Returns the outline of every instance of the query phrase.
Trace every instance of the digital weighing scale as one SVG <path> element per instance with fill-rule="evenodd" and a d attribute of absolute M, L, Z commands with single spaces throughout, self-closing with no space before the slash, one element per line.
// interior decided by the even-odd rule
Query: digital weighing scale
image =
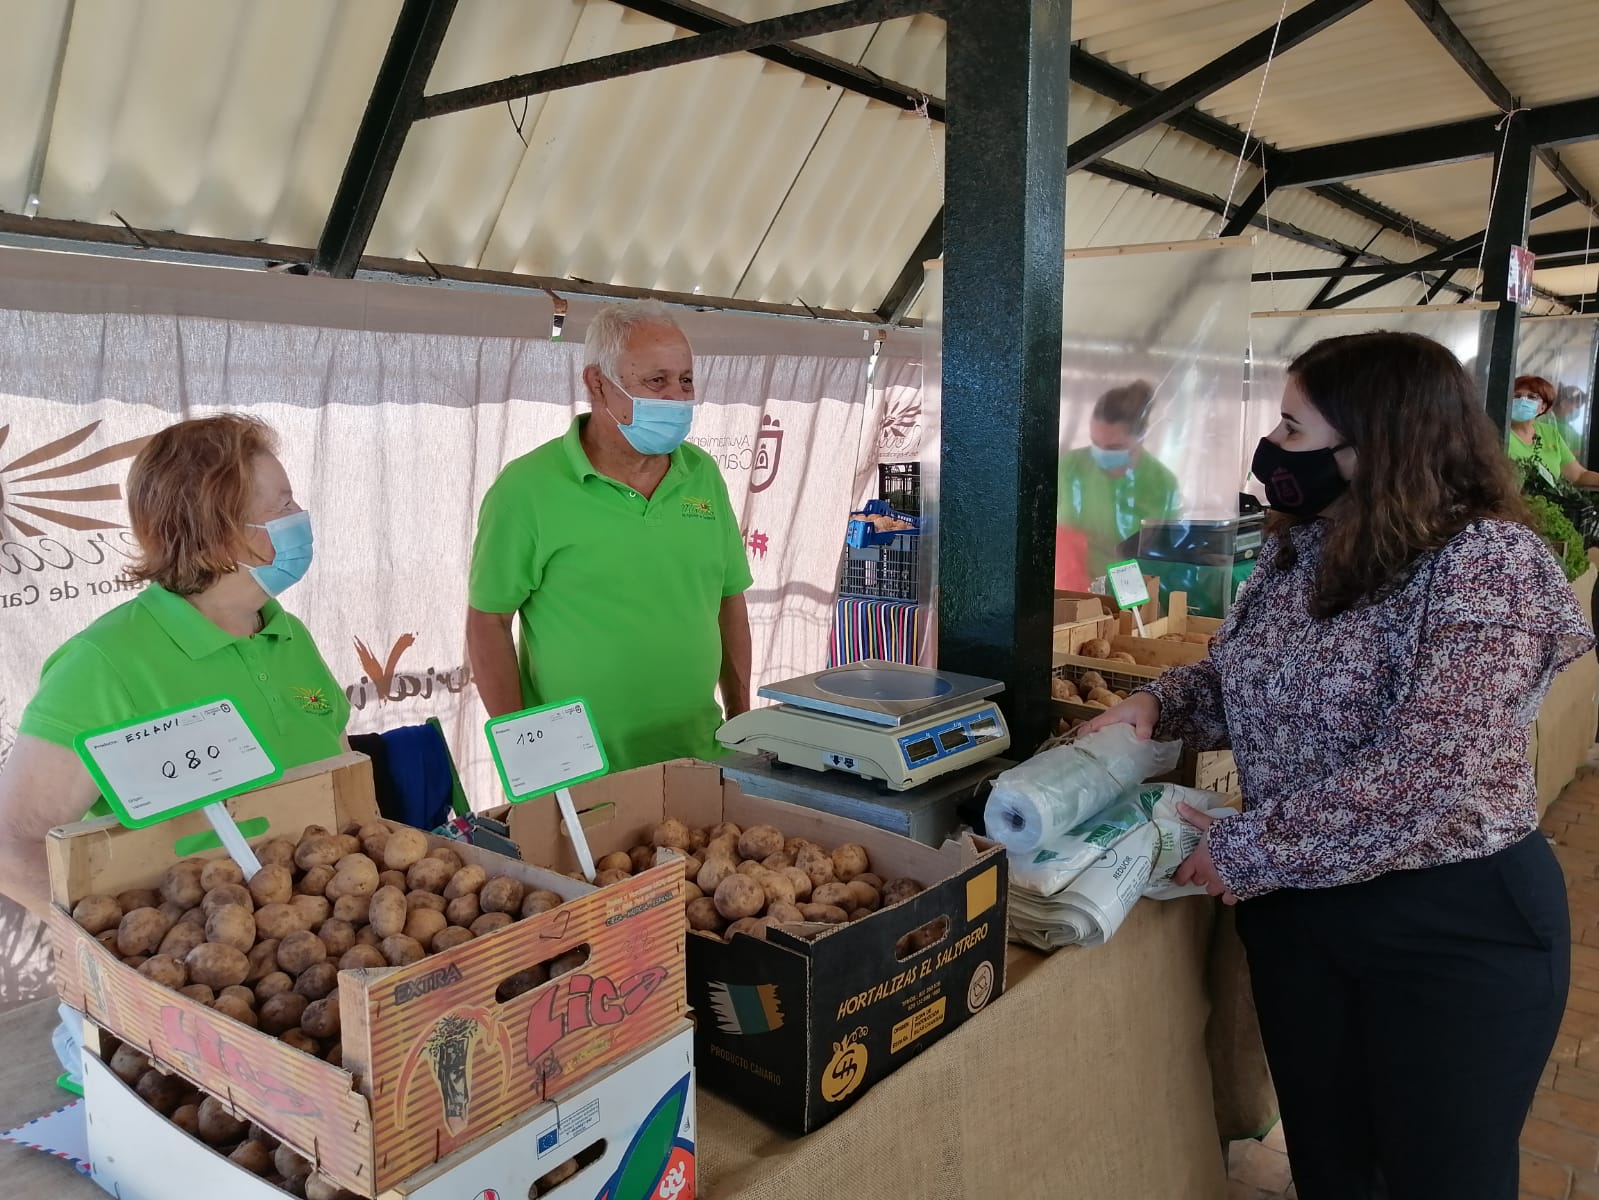
<path fill-rule="evenodd" d="M 776 706 L 751 710 L 728 721 L 716 734 L 720 743 L 732 750 L 770 753 L 780 762 L 817 771 L 835 770 L 882 781 L 891 789 L 900 792 L 999 754 L 1010 746 L 1010 735 L 1000 711 L 988 698 L 1004 689 L 998 681 L 876 660 L 868 660 L 761 687 L 758 695 L 781 702 Z"/>

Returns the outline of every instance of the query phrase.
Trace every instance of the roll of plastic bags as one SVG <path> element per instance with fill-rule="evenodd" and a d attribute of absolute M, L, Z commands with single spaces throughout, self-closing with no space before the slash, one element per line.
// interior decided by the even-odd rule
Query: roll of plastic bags
<path fill-rule="evenodd" d="M 1053 748 L 998 775 L 984 811 L 987 834 L 1015 854 L 1028 854 L 1055 840 L 1109 806 L 1123 791 L 1152 776 L 1174 770 L 1181 753 L 1181 744 L 1139 740 L 1129 726 L 1117 725 Z"/>
<path fill-rule="evenodd" d="M 1078 875 L 1132 830 L 1150 822 L 1150 812 L 1139 803 L 1140 793 L 1135 790 L 1089 818 L 1059 838 L 1041 845 L 1027 855 L 1011 855 L 1010 870 L 1011 885 L 1044 896 L 1053 896 L 1069 886 Z"/>

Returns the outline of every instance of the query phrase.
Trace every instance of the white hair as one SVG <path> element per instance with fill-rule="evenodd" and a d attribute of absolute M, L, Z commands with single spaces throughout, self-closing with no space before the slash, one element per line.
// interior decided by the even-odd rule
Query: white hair
<path fill-rule="evenodd" d="M 619 383 L 620 360 L 628 342 L 639 329 L 647 327 L 666 327 L 682 333 L 681 327 L 669 307 L 657 300 L 643 300 L 638 302 L 610 304 L 599 309 L 589 323 L 585 332 L 585 365 L 596 365 L 611 381 Z"/>

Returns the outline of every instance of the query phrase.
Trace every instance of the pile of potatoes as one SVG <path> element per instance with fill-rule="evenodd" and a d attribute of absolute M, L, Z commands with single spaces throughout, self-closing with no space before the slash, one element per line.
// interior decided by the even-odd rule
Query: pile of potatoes
<path fill-rule="evenodd" d="M 1114 650 L 1110 642 L 1103 638 L 1094 638 L 1086 641 L 1078 648 L 1077 654 L 1081 657 L 1105 660 L 1109 662 L 1117 662 L 1134 664 L 1138 661 L 1130 652 Z"/>
<path fill-rule="evenodd" d="M 1125 692 L 1111 689 L 1103 675 L 1093 670 L 1086 670 L 1075 680 L 1055 676 L 1051 677 L 1051 694 L 1054 699 L 1101 709 L 1109 709 L 1127 698 Z"/>
<path fill-rule="evenodd" d="M 404 966 L 560 905 L 561 896 L 468 864 L 449 846 L 433 847 L 418 829 L 376 822 L 335 832 L 309 825 L 297 841 L 281 837 L 255 848 L 263 868 L 246 884 L 239 866 L 225 858 L 181 860 L 166 871 L 156 889 L 84 897 L 72 910 L 75 921 L 140 974 L 303 1051 L 342 1066 L 337 978 L 339 970 Z M 515 975 L 501 986 L 497 999 L 508 1000 L 582 964 L 588 954 L 581 949 Z"/>
<path fill-rule="evenodd" d="M 671 817 L 653 828 L 649 842 L 605 856 L 596 863 L 601 887 L 619 882 L 654 864 L 658 849 L 673 851 L 686 858 L 685 906 L 689 930 L 700 935 L 729 941 L 739 932 L 763 939 L 771 925 L 837 925 L 862 918 L 883 907 L 904 901 L 924 890 L 921 883 L 908 879 L 885 880 L 871 872 L 867 850 L 852 843 L 830 850 L 803 838 L 788 838 L 774 826 L 758 825 L 743 829 L 730 822 L 696 830 Z M 822 930 L 794 929 L 796 936 L 816 935 Z"/>

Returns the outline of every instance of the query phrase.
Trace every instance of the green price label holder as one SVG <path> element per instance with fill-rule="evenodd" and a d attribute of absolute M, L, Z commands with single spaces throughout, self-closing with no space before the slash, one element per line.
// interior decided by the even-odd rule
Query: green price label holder
<path fill-rule="evenodd" d="M 570 787 L 608 773 L 609 763 L 584 700 L 576 697 L 488 720 L 483 728 L 507 798 L 516 805 L 553 792 L 585 878 L 594 883 L 596 872 L 593 856 L 578 818 Z"/>

